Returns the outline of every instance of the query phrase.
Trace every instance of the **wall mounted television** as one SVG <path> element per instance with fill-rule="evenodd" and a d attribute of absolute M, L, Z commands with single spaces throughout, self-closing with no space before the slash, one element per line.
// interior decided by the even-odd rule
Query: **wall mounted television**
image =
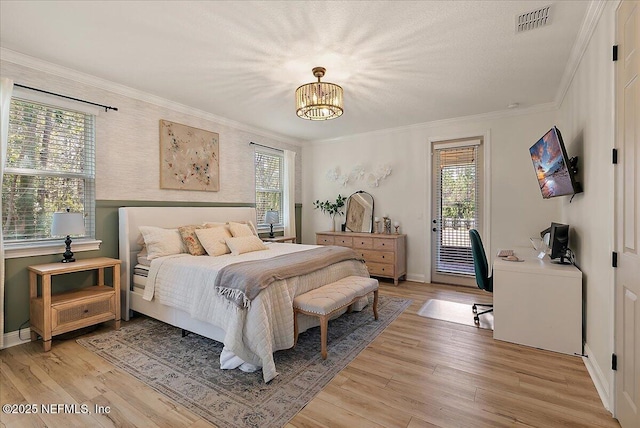
<path fill-rule="evenodd" d="M 574 179 L 578 171 L 577 165 L 578 159 L 577 157 L 568 158 L 561 134 L 558 128 L 554 126 L 539 139 L 529 150 L 542 195 L 545 199 L 558 196 L 571 195 L 582 192 L 582 186 Z"/>

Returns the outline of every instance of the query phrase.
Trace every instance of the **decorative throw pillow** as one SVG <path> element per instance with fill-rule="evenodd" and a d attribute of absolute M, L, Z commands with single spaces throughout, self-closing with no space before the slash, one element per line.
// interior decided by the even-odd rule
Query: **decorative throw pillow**
<path fill-rule="evenodd" d="M 225 239 L 226 244 L 231 251 L 232 255 L 239 255 L 241 254 L 255 251 L 266 250 L 268 249 L 261 240 L 261 239 L 256 236 L 251 235 L 251 236 L 234 237 Z"/>
<path fill-rule="evenodd" d="M 212 227 L 196 229 L 195 232 L 201 244 L 210 256 L 217 256 L 231 253 L 225 242 L 225 238 L 231 238 L 231 234 L 225 226 L 220 226 L 216 227 Z"/>
<path fill-rule="evenodd" d="M 164 256 L 178 254 L 188 252 L 177 229 L 166 229 L 158 227 L 148 226 L 140 226 L 139 229 L 144 239 L 148 254 L 147 257 L 150 260 Z"/>
<path fill-rule="evenodd" d="M 234 222 L 229 222 L 228 225 L 230 231 L 233 237 L 257 236 L 252 227 L 250 222 L 246 223 Z"/>
<path fill-rule="evenodd" d="M 189 225 L 187 226 L 183 226 L 178 228 L 181 237 L 187 249 L 190 254 L 196 256 L 205 255 L 206 251 L 200 242 L 195 232 L 196 229 L 202 228 L 202 226 L 196 225 Z"/>

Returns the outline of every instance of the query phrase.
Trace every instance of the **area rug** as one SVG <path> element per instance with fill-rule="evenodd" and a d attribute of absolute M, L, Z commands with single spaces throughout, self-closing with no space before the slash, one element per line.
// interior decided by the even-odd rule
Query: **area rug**
<path fill-rule="evenodd" d="M 181 337 L 181 330 L 153 319 L 145 318 L 126 324 L 117 331 L 110 331 L 86 338 L 80 338 L 77 342 L 176 402 L 216 425 L 226 427 L 282 427 L 318 393 L 337 373 L 345 367 L 395 319 L 410 305 L 411 300 L 380 295 L 378 307 L 379 320 L 375 322 L 370 305 L 360 312 L 347 313 L 329 323 L 328 334 L 328 359 L 322 360 L 320 353 L 320 333 L 317 327 L 300 334 L 296 348 L 275 352 L 274 359 L 279 375 L 268 384 L 264 383 L 261 371 L 246 374 L 238 370 L 220 370 L 219 360 L 223 344 L 194 334 Z"/>
<path fill-rule="evenodd" d="M 418 310 L 418 315 L 425 317 L 461 324 L 493 330 L 493 324 L 494 318 L 492 312 L 484 314 L 479 317 L 480 322 L 478 326 L 474 322 L 474 315 L 472 311 L 472 305 L 436 299 L 430 299 Z M 478 306 L 479 312 L 489 308 Z"/>

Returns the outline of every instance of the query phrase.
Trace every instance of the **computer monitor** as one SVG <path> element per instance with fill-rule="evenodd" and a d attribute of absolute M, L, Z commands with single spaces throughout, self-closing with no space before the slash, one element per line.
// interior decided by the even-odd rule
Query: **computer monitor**
<path fill-rule="evenodd" d="M 550 229 L 549 245 L 551 249 L 550 258 L 553 263 L 566 264 L 572 264 L 567 255 L 569 242 L 569 226 L 564 224 L 552 223 Z"/>

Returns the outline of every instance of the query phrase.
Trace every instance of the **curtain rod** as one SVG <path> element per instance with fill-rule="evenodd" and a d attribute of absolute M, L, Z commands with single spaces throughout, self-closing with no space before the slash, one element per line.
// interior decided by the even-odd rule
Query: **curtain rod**
<path fill-rule="evenodd" d="M 84 103 L 104 108 L 105 112 L 111 110 L 118 111 L 118 108 L 104 105 L 72 97 L 51 92 L 19 84 L 14 84 L 14 86 L 20 87 L 26 89 L 35 91 L 51 95 Z"/>
<path fill-rule="evenodd" d="M 268 146 L 252 142 L 250 142 L 249 145 L 254 145 L 266 148 L 277 151 L 284 152 L 284 150 L 282 149 L 275 148 Z"/>

